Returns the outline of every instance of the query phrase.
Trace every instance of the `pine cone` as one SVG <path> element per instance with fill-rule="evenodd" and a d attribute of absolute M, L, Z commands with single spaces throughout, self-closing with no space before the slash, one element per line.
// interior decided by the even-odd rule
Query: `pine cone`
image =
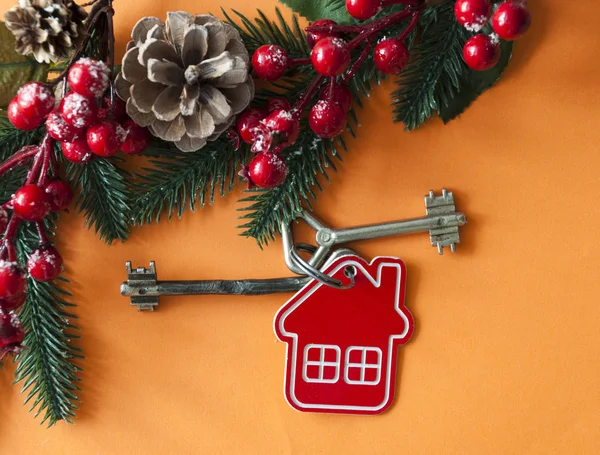
<path fill-rule="evenodd" d="M 61 58 L 71 56 L 85 32 L 84 20 L 87 16 L 87 12 L 77 4 L 72 1 L 58 0 L 19 0 L 19 4 L 4 14 L 6 27 L 14 34 L 16 41 L 16 51 L 23 55 L 33 54 L 34 58 L 39 62 L 55 62 Z"/>
<path fill-rule="evenodd" d="M 115 87 L 118 94 L 126 103 L 128 115 L 139 125 L 148 127 L 152 134 L 166 141 L 174 142 L 179 149 L 185 152 L 198 151 L 209 141 L 215 140 L 234 123 L 235 116 L 246 108 L 254 96 L 254 84 L 248 73 L 249 56 L 238 32 L 231 26 L 210 15 L 194 16 L 184 12 L 169 12 L 165 23 L 154 17 L 143 18 L 133 27 L 132 34 L 133 41 L 129 42 L 122 63 L 122 68 L 115 81 Z"/>

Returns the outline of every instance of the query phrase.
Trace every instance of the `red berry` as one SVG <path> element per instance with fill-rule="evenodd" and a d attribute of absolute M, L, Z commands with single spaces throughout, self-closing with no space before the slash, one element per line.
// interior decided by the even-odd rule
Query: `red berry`
<path fill-rule="evenodd" d="M 83 128 L 91 126 L 97 118 L 97 107 L 94 99 L 82 95 L 75 92 L 69 92 L 63 99 L 60 105 L 60 111 L 65 122 L 72 126 L 79 128 Z"/>
<path fill-rule="evenodd" d="M 243 141 L 247 143 L 252 143 L 255 141 L 260 122 L 264 117 L 262 110 L 251 108 L 247 109 L 239 115 L 236 126 L 239 134 Z"/>
<path fill-rule="evenodd" d="M 126 105 L 122 100 L 115 96 L 114 99 L 114 107 L 112 107 L 112 119 L 118 122 L 122 122 L 127 118 L 126 109 Z M 111 110 L 112 105 L 109 97 L 104 97 L 103 102 L 104 106 L 98 110 L 98 119 L 106 119 L 110 118 Z"/>
<path fill-rule="evenodd" d="M 491 0 L 457 0 L 455 4 L 454 11 L 457 21 L 469 31 L 478 32 L 484 27 L 489 20 L 492 10 Z"/>
<path fill-rule="evenodd" d="M 262 79 L 269 81 L 274 81 L 280 78 L 287 69 L 289 60 L 287 51 L 281 47 L 276 45 L 263 45 L 256 50 L 252 58 L 252 66 L 257 76 Z"/>
<path fill-rule="evenodd" d="M 68 73 L 68 81 L 69 85 L 73 91 L 87 97 L 98 97 L 102 95 L 109 86 L 110 78 L 110 70 L 104 62 L 95 60 L 88 58 L 82 58 L 75 63 L 70 69 Z"/>
<path fill-rule="evenodd" d="M 71 142 L 63 142 L 61 146 L 63 154 L 67 160 L 76 163 L 85 163 L 91 160 L 93 156 L 85 138 L 77 138 Z"/>
<path fill-rule="evenodd" d="M 123 128 L 126 133 L 125 139 L 121 145 L 121 150 L 127 154 L 134 155 L 142 153 L 147 147 L 150 141 L 150 136 L 147 128 L 137 125 L 134 121 L 129 119 L 123 123 Z"/>
<path fill-rule="evenodd" d="M 12 352 L 16 353 L 20 352 L 21 345 L 24 339 L 24 332 L 20 321 L 15 314 L 10 314 L 2 313 L 0 316 L 0 360 L 6 352 Z"/>
<path fill-rule="evenodd" d="M 343 110 L 345 112 L 349 111 L 352 105 L 352 93 L 348 87 L 341 85 L 336 85 L 333 92 L 333 99 Z M 319 100 L 328 100 L 330 85 L 325 85 L 321 90 L 319 94 Z"/>
<path fill-rule="evenodd" d="M 27 281 L 25 271 L 19 268 L 15 262 L 9 262 L 4 260 L 0 260 L 0 299 L 11 299 L 19 296 L 25 292 Z"/>
<path fill-rule="evenodd" d="M 284 181 L 287 174 L 287 166 L 281 155 L 270 153 L 259 153 L 250 163 L 248 171 L 248 175 L 251 183 L 261 188 L 272 188 L 278 186 Z"/>
<path fill-rule="evenodd" d="M 308 45 L 312 48 L 317 42 L 326 37 L 332 36 L 333 37 L 337 37 L 338 35 L 337 33 L 329 32 L 307 32 L 306 36 Z M 317 27 L 334 26 L 338 24 L 335 21 L 328 19 L 323 19 L 315 21 L 311 25 L 311 27 Z"/>
<path fill-rule="evenodd" d="M 284 110 L 288 111 L 291 110 L 291 106 L 287 99 L 280 97 L 275 97 L 268 100 L 266 106 L 267 114 L 273 112 L 277 110 Z"/>
<path fill-rule="evenodd" d="M 492 25 L 494 30 L 502 39 L 509 40 L 514 40 L 520 38 L 528 29 L 531 23 L 531 16 L 523 1 L 506 1 L 497 7 L 492 16 Z"/>
<path fill-rule="evenodd" d="M 8 214 L 6 210 L 2 207 L 0 207 L 0 234 L 2 234 L 5 230 L 7 226 L 8 222 Z"/>
<path fill-rule="evenodd" d="M 115 120 L 102 120 L 88 128 L 86 133 L 88 146 L 93 153 L 100 156 L 107 157 L 115 155 L 119 149 L 125 138 L 127 133 Z"/>
<path fill-rule="evenodd" d="M 9 104 L 7 108 L 7 114 L 8 118 L 13 125 L 17 128 L 23 130 L 32 130 L 40 126 L 43 120 L 43 117 L 28 117 L 23 111 L 20 107 L 16 96 Z"/>
<path fill-rule="evenodd" d="M 55 97 L 51 90 L 45 85 L 39 82 L 31 82 L 22 86 L 17 93 L 16 98 L 22 112 L 27 116 L 31 118 L 44 118 L 54 109 Z"/>
<path fill-rule="evenodd" d="M 295 142 L 299 136 L 300 128 L 299 120 L 295 117 L 291 111 L 281 110 L 271 112 L 261 123 L 266 129 L 270 137 L 270 146 L 266 150 L 278 151 Z"/>
<path fill-rule="evenodd" d="M 0 311 L 6 313 L 17 310 L 19 308 L 23 305 L 26 299 L 26 293 L 24 292 L 14 297 L 4 299 L 0 299 Z"/>
<path fill-rule="evenodd" d="M 44 218 L 48 213 L 50 209 L 46 192 L 40 187 L 34 184 L 26 184 L 17 191 L 13 196 L 12 200 L 14 213 L 19 217 L 27 221 L 38 221 Z"/>
<path fill-rule="evenodd" d="M 36 280 L 45 282 L 54 280 L 59 276 L 62 271 L 63 259 L 55 248 L 51 246 L 42 246 L 33 251 L 29 257 L 27 262 L 27 266 L 30 276 Z"/>
<path fill-rule="evenodd" d="M 342 133 L 346 124 L 345 111 L 336 103 L 323 100 L 319 100 L 311 109 L 309 117 L 309 123 L 310 127 L 319 137 L 330 138 L 337 136 Z"/>
<path fill-rule="evenodd" d="M 344 40 L 334 37 L 327 37 L 317 42 L 311 52 L 311 60 L 314 67 L 317 72 L 325 76 L 336 76 L 341 74 L 348 68 L 350 61 L 350 53 L 348 49 L 347 44 Z"/>
<path fill-rule="evenodd" d="M 356 19 L 361 20 L 365 20 L 370 18 L 374 16 L 381 8 L 382 4 L 382 0 L 346 0 L 346 8 L 349 14 Z"/>
<path fill-rule="evenodd" d="M 500 55 L 500 48 L 499 44 L 487 35 L 479 34 L 470 38 L 466 43 L 463 49 L 463 56 L 465 61 L 470 68 L 480 71 L 486 70 L 492 68 L 498 62 Z"/>
<path fill-rule="evenodd" d="M 49 114 L 46 120 L 46 128 L 49 135 L 54 139 L 61 142 L 74 140 L 76 138 L 81 136 L 84 132 L 81 128 L 77 128 L 66 123 L 65 121 L 57 110 L 55 110 Z"/>
<path fill-rule="evenodd" d="M 48 200 L 51 210 L 57 212 L 65 210 L 70 204 L 73 198 L 73 193 L 69 185 L 66 182 L 56 179 L 49 182 L 44 189 L 48 196 Z"/>
<path fill-rule="evenodd" d="M 385 74 L 399 74 L 405 67 L 409 60 L 409 51 L 407 47 L 403 42 L 393 38 L 388 38 L 378 43 L 375 48 L 373 57 L 376 67 Z"/>

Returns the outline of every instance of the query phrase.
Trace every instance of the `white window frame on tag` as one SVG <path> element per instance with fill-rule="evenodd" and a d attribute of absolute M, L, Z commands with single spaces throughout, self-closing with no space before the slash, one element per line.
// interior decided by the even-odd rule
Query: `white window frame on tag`
<path fill-rule="evenodd" d="M 335 345 L 317 344 L 307 344 L 304 349 L 303 366 L 303 380 L 308 383 L 334 383 L 338 382 L 340 375 L 341 350 L 339 346 Z M 319 366 L 319 378 L 312 378 L 308 376 L 307 371 L 309 366 Z M 336 353 L 336 362 L 325 362 L 325 354 L 327 350 L 334 350 Z M 335 367 L 335 376 L 331 379 L 325 379 L 324 376 L 325 367 Z M 308 360 L 308 354 L 312 349 L 319 350 L 319 360 Z"/>
<path fill-rule="evenodd" d="M 361 346 L 351 346 L 347 348 L 345 356 L 344 380 L 347 384 L 358 385 L 378 385 L 381 379 L 382 359 L 383 357 L 381 349 L 377 347 Z M 358 380 L 349 379 L 349 368 L 358 368 L 360 371 L 360 379 Z M 365 376 L 367 369 L 376 369 L 377 372 L 376 379 L 371 381 L 365 380 Z M 375 364 L 366 362 L 367 352 L 376 352 L 378 357 L 377 363 Z M 350 354 L 356 351 L 361 351 L 361 363 L 350 362 Z"/>

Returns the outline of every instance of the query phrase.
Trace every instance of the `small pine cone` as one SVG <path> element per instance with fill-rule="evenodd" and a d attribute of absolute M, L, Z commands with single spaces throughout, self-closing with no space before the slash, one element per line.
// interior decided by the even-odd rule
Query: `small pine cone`
<path fill-rule="evenodd" d="M 23 55 L 33 55 L 36 60 L 41 63 L 55 62 L 61 58 L 71 56 L 77 45 L 83 37 L 85 30 L 84 21 L 87 16 L 87 12 L 77 4 L 69 0 L 19 0 L 19 4 L 4 14 L 6 27 L 14 34 L 16 41 L 16 51 Z"/>
<path fill-rule="evenodd" d="M 165 23 L 154 17 L 144 17 L 133 27 L 132 40 L 127 46 L 121 69 L 115 81 L 116 93 L 125 101 L 128 115 L 139 125 L 146 126 L 153 135 L 175 144 L 183 152 L 199 151 L 209 141 L 215 140 L 231 126 L 236 116 L 246 108 L 254 96 L 254 87 L 252 79 L 248 74 L 249 55 L 238 32 L 231 26 L 210 15 L 200 15 L 194 16 L 184 12 L 169 12 Z"/>

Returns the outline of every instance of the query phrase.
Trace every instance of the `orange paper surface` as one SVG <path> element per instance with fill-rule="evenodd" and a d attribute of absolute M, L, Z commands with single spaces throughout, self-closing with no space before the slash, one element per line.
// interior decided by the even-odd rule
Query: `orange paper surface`
<path fill-rule="evenodd" d="M 155 259 L 161 279 L 276 277 L 290 275 L 283 262 L 280 241 L 261 251 L 252 240 L 237 237 L 240 185 L 229 198 L 179 220 L 135 229 L 128 243 L 108 247 L 83 228 L 82 218 L 71 214 L 60 221 L 59 246 L 64 255 L 85 352 L 80 411 L 75 425 L 60 424 L 47 431 L 28 413 L 18 386 L 11 386 L 15 367 L 9 363 L 0 373 L 0 453 L 8 455 L 49 454 L 310 454 L 597 454 L 600 450 L 600 307 L 597 296 L 600 273 L 600 148 L 599 35 L 594 1 L 529 1 L 534 20 L 530 32 L 517 44 L 513 60 L 499 85 L 484 94 L 460 119 L 444 126 L 438 118 L 411 134 L 392 122 L 389 101 L 391 82 L 375 90 L 361 112 L 357 140 L 348 139 L 349 150 L 339 173 L 331 173 L 332 183 L 319 198 L 315 213 L 332 226 L 347 226 L 424 215 L 423 194 L 444 187 L 454 190 L 458 208 L 469 216 L 456 254 L 437 255 L 426 234 L 363 242 L 355 247 L 363 256 L 396 255 L 406 261 L 408 273 L 407 305 L 415 316 L 416 328 L 412 341 L 400 350 L 397 400 L 386 414 L 373 417 L 304 414 L 292 410 L 282 397 L 285 345 L 277 341 L 272 329 L 273 315 L 289 296 L 164 298 L 157 313 L 139 313 L 118 293 L 126 259 L 142 266 Z M 253 16 L 256 6 L 272 14 L 276 1 L 115 1 L 118 48 L 121 56 L 132 25 L 145 14 L 163 17 L 168 10 L 218 13 L 222 5 Z M 1 0 L 5 10 L 15 2 Z"/>

